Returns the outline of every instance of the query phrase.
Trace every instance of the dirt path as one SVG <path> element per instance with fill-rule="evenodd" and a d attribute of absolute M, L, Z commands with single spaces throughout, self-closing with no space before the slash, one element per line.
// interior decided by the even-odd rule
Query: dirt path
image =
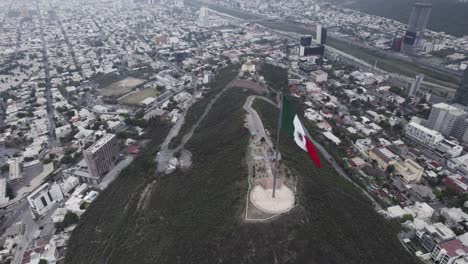
<path fill-rule="evenodd" d="M 210 102 L 205 109 L 204 113 L 201 115 L 197 121 L 187 133 L 183 136 L 180 144 L 176 147 L 172 149 L 169 149 L 169 145 L 172 139 L 177 136 L 182 126 L 185 121 L 185 114 L 189 111 L 190 107 L 184 112 L 171 130 L 161 146 L 161 148 L 156 158 L 157 164 L 157 172 L 163 172 L 168 169 L 170 160 L 173 158 L 174 154 L 181 150 L 190 139 L 193 136 L 194 132 L 209 112 L 214 104 L 218 99 L 226 90 L 230 88 L 231 84 L 235 79 L 226 85 Z M 194 103 L 194 99 L 192 99 L 190 106 Z"/>

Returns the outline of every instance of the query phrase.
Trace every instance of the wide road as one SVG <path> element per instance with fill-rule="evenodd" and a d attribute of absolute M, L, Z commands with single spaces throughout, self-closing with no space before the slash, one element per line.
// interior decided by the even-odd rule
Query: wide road
<path fill-rule="evenodd" d="M 80 72 L 81 76 L 83 77 L 82 69 L 80 64 L 77 59 L 76 56 L 73 45 L 71 43 L 66 32 L 62 22 L 58 14 L 57 14 L 56 18 L 61 30 L 63 37 L 64 35 L 65 43 L 67 44 L 69 51 L 69 52 L 72 57 L 76 69 L 81 71 Z M 50 5 L 50 1 L 49 4 L 49 6 L 51 9 Z"/>
<path fill-rule="evenodd" d="M 1 223 L 0 224 L 0 235 L 2 235 L 7 228 L 8 228 L 14 223 L 20 220 L 20 218 L 24 211 L 29 210 L 29 205 L 26 199 L 25 199 L 20 202 L 8 208 L 0 210 L 0 215 L 4 215 L 5 216 Z"/>
<path fill-rule="evenodd" d="M 457 73 L 454 73 L 447 69 L 439 67 L 436 67 L 432 64 L 422 63 L 418 60 L 403 58 L 402 57 L 373 47 L 369 47 L 362 45 L 358 46 L 354 45 L 355 49 L 362 49 L 374 52 L 378 52 L 379 56 L 375 56 L 370 52 L 365 56 L 372 56 L 378 61 L 383 60 L 387 57 L 400 62 L 401 67 L 403 70 L 405 65 L 414 66 L 418 66 L 424 68 L 425 74 L 431 77 L 431 72 L 437 72 L 456 79 L 459 77 Z M 211 7 L 210 11 L 231 21 L 240 26 L 244 23 L 249 22 L 264 21 L 261 19 L 263 15 L 255 14 L 249 11 L 227 7 L 223 5 L 218 5 L 211 3 L 205 6 Z M 439 90 L 453 92 L 455 83 L 447 83 L 439 79 L 435 75 L 434 79 L 437 79 L 438 83 L 430 82 L 426 79 L 425 83 Z M 270 25 L 259 22 L 259 24 L 272 31 L 281 34 L 291 36 L 297 40 L 297 37 L 302 35 L 294 32 L 293 29 L 286 31 L 281 31 Z M 410 71 L 400 71 L 405 75 L 399 74 L 393 74 L 394 78 L 404 77 L 407 81 L 412 82 L 415 75 L 422 72 Z M 336 52 L 336 48 L 334 53 L 341 55 L 346 54 L 345 57 L 357 63 L 362 63 L 363 66 L 372 68 L 371 64 L 361 59 L 346 53 Z M 202 2 L 197 1 L 193 1 L 187 4 L 197 7 L 203 5 Z M 312 31 L 305 27 L 296 28 L 302 31 L 307 30 L 311 35 Z M 337 38 L 335 38 L 336 41 L 349 43 L 349 41 Z M 281 23 L 286 22 L 278 18 L 276 22 Z M 218 8 L 219 6 L 220 10 L 213 10 L 211 8 Z M 232 12 L 233 14 L 226 14 L 226 12 Z M 384 71 L 385 73 L 392 74 L 391 72 Z M 327 45 L 327 49 L 332 47 Z M 266 20 L 272 20 L 270 17 Z M 331 38 L 329 42 L 333 42 Z M 451 88 L 446 87 L 445 84 L 450 87 Z"/>
<path fill-rule="evenodd" d="M 58 144 L 55 135 L 55 126 L 56 128 L 54 117 L 54 110 L 52 94 L 51 90 L 50 77 L 50 72 L 47 47 L 47 43 L 45 38 L 43 20 L 42 15 L 42 11 L 39 5 L 39 1 L 36 0 L 36 6 L 38 14 L 40 26 L 40 36 L 42 45 L 43 59 L 45 74 L 45 83 L 46 93 L 48 118 L 49 122 L 49 137 L 50 147 L 54 147 L 58 146 Z"/>

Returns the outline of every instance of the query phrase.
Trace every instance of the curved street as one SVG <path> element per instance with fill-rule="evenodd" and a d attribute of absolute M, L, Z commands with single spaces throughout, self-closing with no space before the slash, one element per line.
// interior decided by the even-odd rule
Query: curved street
<path fill-rule="evenodd" d="M 347 180 L 351 183 L 363 193 L 363 195 L 367 197 L 372 202 L 374 207 L 377 211 L 382 210 L 382 208 L 376 200 L 364 189 L 352 180 L 351 178 L 338 163 L 327 151 L 320 143 L 314 140 L 309 136 L 309 137 L 316 148 L 328 162 L 338 174 Z M 279 107 L 278 105 L 273 103 L 272 101 L 265 98 L 267 102 L 273 105 L 277 108 Z M 256 98 L 260 98 L 262 97 L 258 97 Z"/>

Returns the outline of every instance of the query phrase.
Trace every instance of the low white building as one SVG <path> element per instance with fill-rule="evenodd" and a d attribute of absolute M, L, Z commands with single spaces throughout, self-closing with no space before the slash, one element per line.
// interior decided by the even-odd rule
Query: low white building
<path fill-rule="evenodd" d="M 405 208 L 404 210 L 410 213 L 415 218 L 417 218 L 426 222 L 429 223 L 434 213 L 434 209 L 426 203 L 424 203 L 416 202 L 414 205 L 406 207 Z"/>
<path fill-rule="evenodd" d="M 372 144 L 372 140 L 369 138 L 365 138 L 363 139 L 357 139 L 355 143 L 354 142 L 354 146 L 360 153 L 360 154 L 366 157 L 370 156 L 368 155 L 369 151 L 375 146 Z"/>
<path fill-rule="evenodd" d="M 459 145 L 455 142 L 444 139 L 442 141 L 438 142 L 435 146 L 436 149 L 448 155 L 449 157 L 454 158 L 460 156 L 463 150 L 463 147 Z"/>
<path fill-rule="evenodd" d="M 55 128 L 55 133 L 56 137 L 60 139 L 66 136 L 71 132 L 72 132 L 72 128 L 70 124 L 68 124 L 63 126 Z"/>
<path fill-rule="evenodd" d="M 468 214 L 467 214 L 460 208 L 442 208 L 441 211 L 441 215 L 445 218 L 447 222 L 453 224 L 468 221 Z"/>
<path fill-rule="evenodd" d="M 143 105 L 148 106 L 152 104 L 156 101 L 156 98 L 154 97 L 148 97 L 138 103 L 141 105 Z"/>
<path fill-rule="evenodd" d="M 71 192 L 79 183 L 79 178 L 74 176 L 68 176 L 63 182 L 59 183 L 60 186 L 63 194 L 65 194 L 65 195 Z"/>
<path fill-rule="evenodd" d="M 341 140 L 333 134 L 332 133 L 327 131 L 322 133 L 325 137 L 331 141 L 336 145 L 340 145 L 341 144 Z"/>
<path fill-rule="evenodd" d="M 409 214 L 405 210 L 398 205 L 394 206 L 388 207 L 386 213 L 388 217 L 393 219 L 396 218 L 402 218 L 405 214 Z"/>
<path fill-rule="evenodd" d="M 203 80 L 203 84 L 208 84 L 212 82 L 213 80 L 213 73 L 210 71 L 204 71 Z"/>
<path fill-rule="evenodd" d="M 413 139 L 421 143 L 433 146 L 444 139 L 443 135 L 440 133 L 434 130 L 429 129 L 419 124 L 412 122 L 410 122 L 406 127 L 405 133 L 408 137 Z"/>
<path fill-rule="evenodd" d="M 305 111 L 304 115 L 308 120 L 315 121 L 322 121 L 323 119 L 323 117 L 316 111 L 311 108 L 309 108 Z"/>
<path fill-rule="evenodd" d="M 312 80 L 313 80 L 317 83 L 319 83 L 326 82 L 328 79 L 328 73 L 325 72 L 321 70 L 317 70 L 310 73 Z"/>
<path fill-rule="evenodd" d="M 55 183 L 46 183 L 42 185 L 27 197 L 29 203 L 35 217 L 39 217 L 43 215 L 49 211 L 53 206 L 55 204 L 63 200 L 64 197 L 61 189 L 59 185 Z"/>

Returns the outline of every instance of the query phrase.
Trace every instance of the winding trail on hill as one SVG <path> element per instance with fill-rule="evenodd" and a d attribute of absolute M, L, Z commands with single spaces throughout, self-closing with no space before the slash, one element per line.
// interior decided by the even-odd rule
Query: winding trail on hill
<path fill-rule="evenodd" d="M 209 112 L 214 104 L 223 93 L 230 88 L 233 81 L 237 79 L 237 76 L 223 88 L 209 103 L 206 107 L 203 113 L 189 131 L 183 136 L 180 144 L 176 147 L 172 149 L 169 148 L 169 145 L 172 139 L 177 136 L 181 128 L 185 121 L 186 114 L 195 101 L 193 98 L 189 106 L 187 109 L 179 118 L 176 123 L 170 131 L 168 135 L 161 146 L 160 150 L 156 156 L 157 168 L 157 172 L 161 173 L 162 172 L 166 171 L 169 166 L 169 161 L 173 158 L 174 154 L 181 150 L 190 139 L 193 135 L 195 131 L 206 116 Z"/>

